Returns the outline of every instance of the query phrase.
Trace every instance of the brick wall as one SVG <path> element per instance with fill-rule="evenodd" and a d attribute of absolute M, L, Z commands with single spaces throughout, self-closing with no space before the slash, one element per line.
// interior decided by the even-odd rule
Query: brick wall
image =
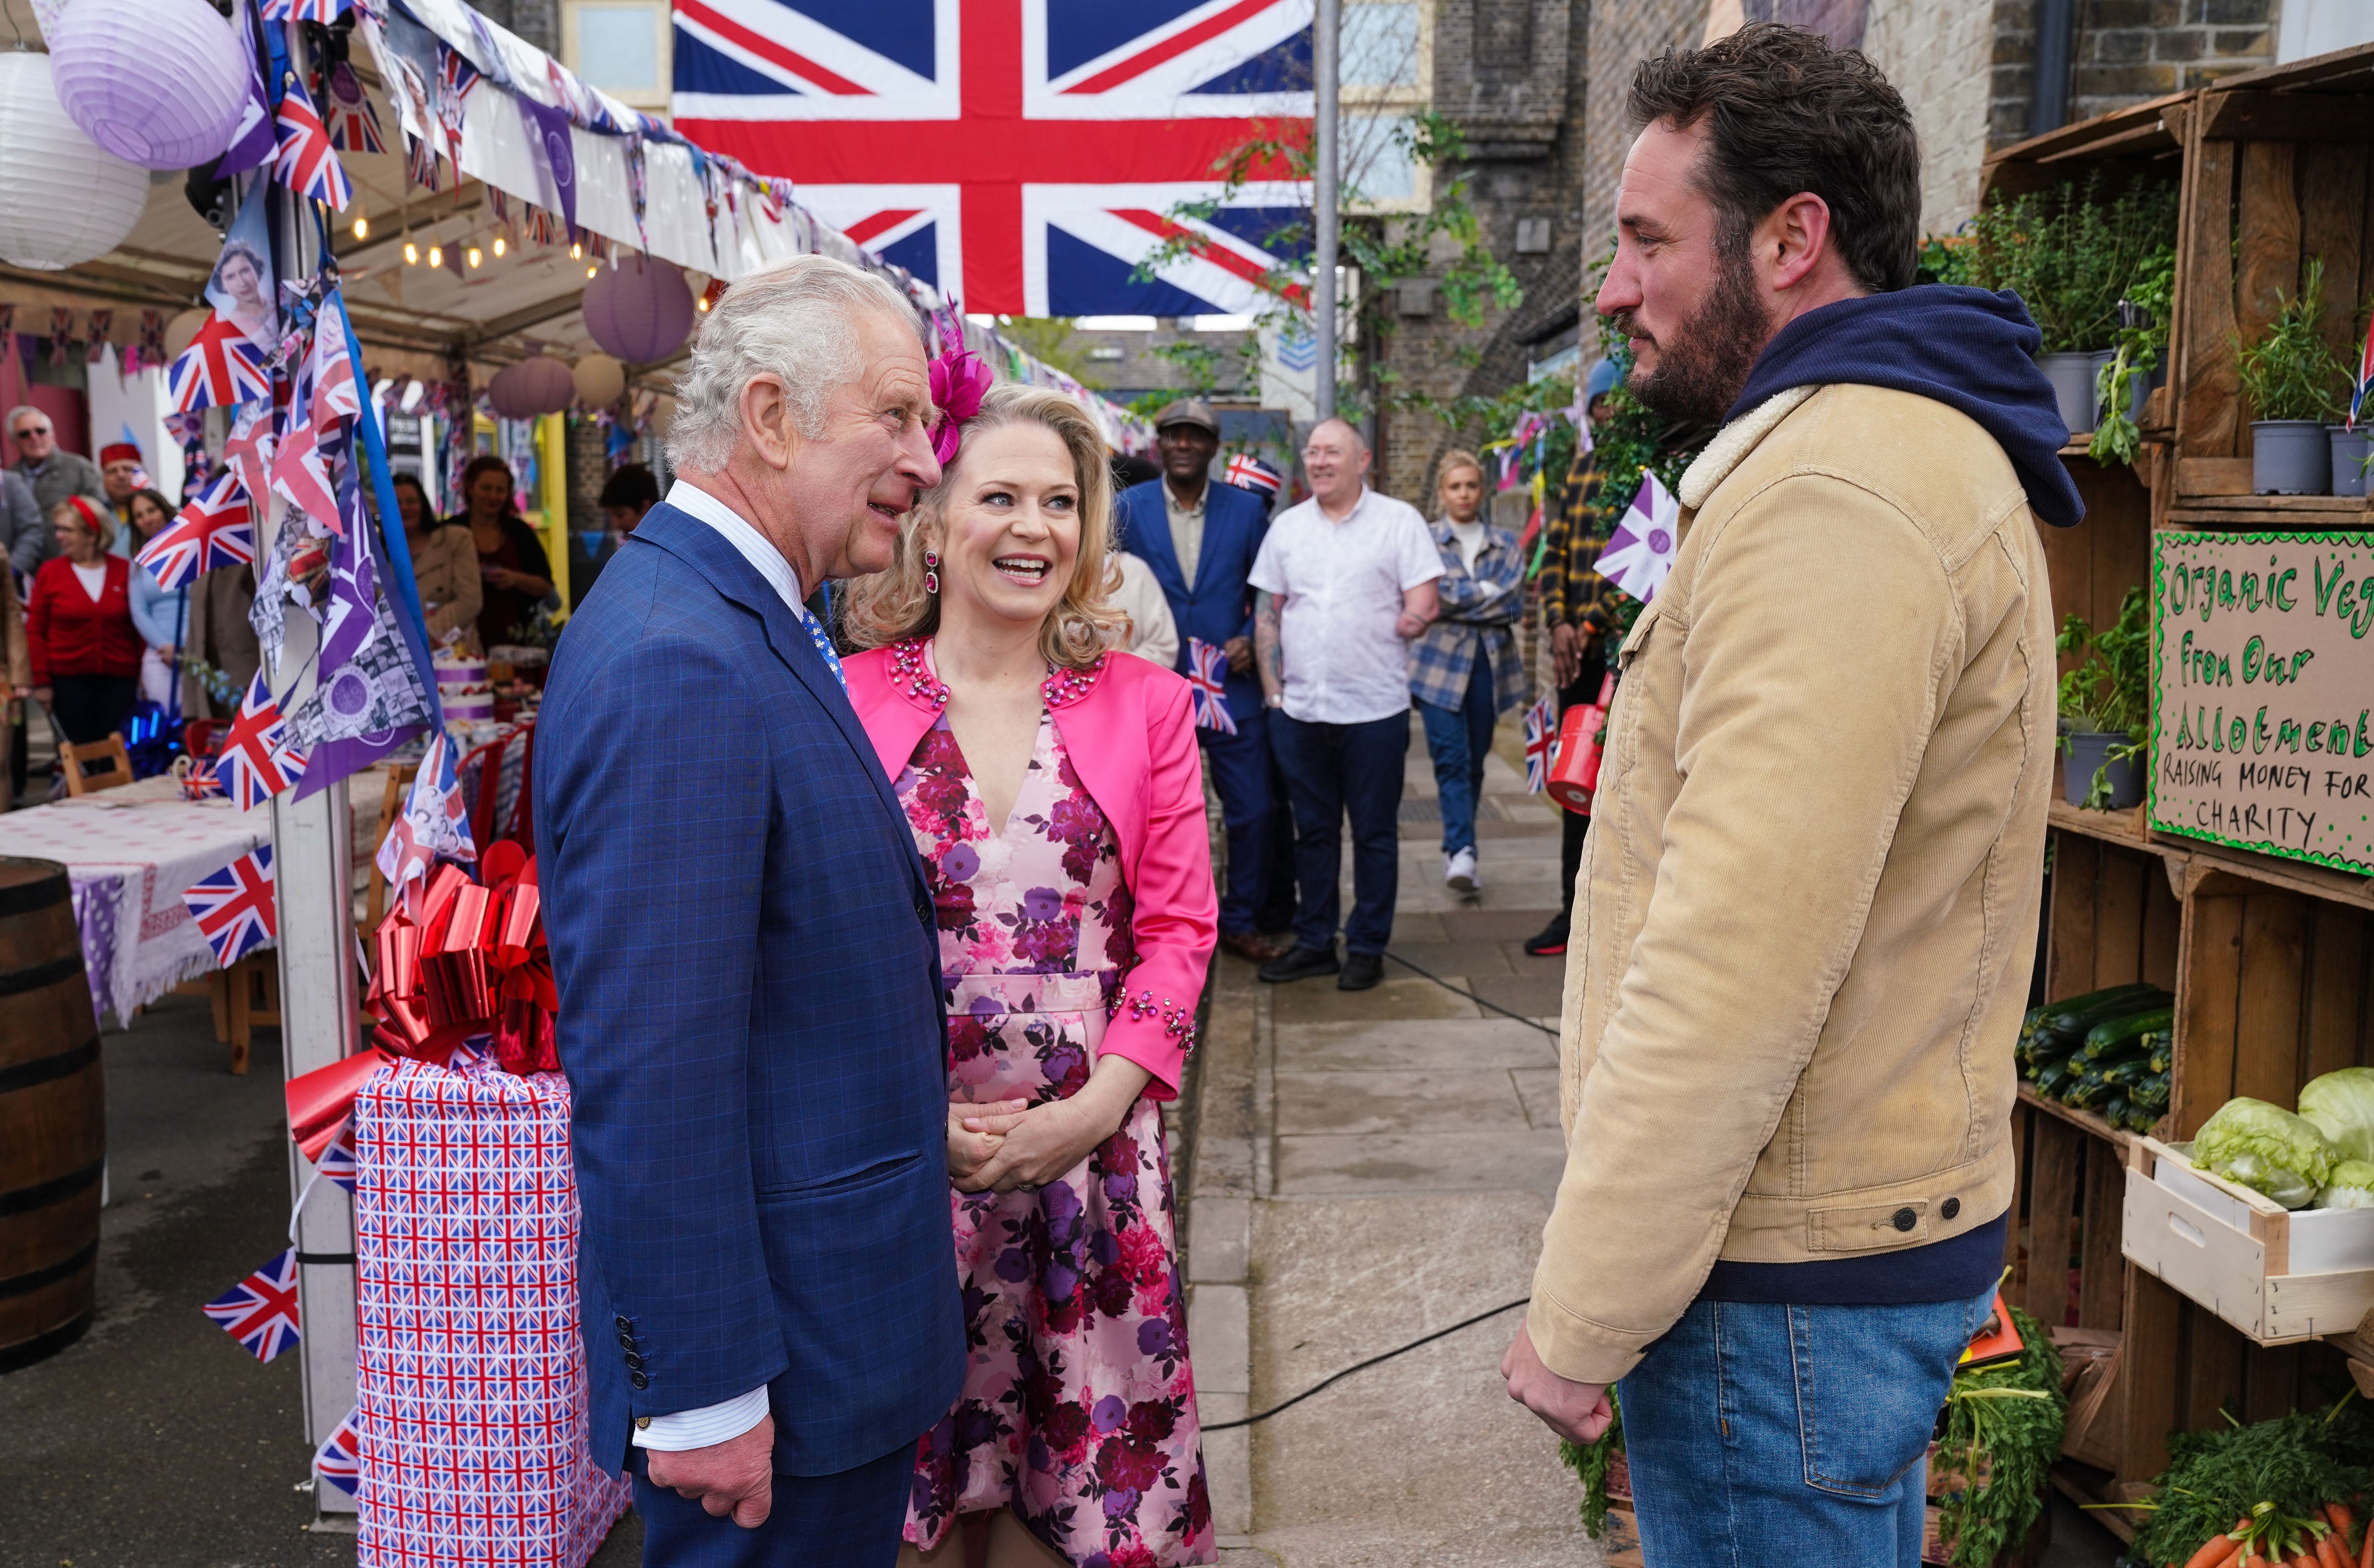
<path fill-rule="evenodd" d="M 2069 113 L 2072 122 L 2274 62 L 2279 0 L 2079 0 L 2076 9 Z M 1995 0 L 1989 145 L 1997 147 L 2025 139 L 2029 135 L 2037 0 Z"/>
<path fill-rule="evenodd" d="M 1873 0 L 1865 30 L 1863 50 L 1903 96 L 1915 121 L 1922 155 L 1923 232 L 1950 233 L 1969 216 L 1976 203 L 1980 167 L 1988 141 L 1990 101 L 1989 63 L 1994 44 L 1988 10 L 1980 5 L 1940 6 L 1932 0 Z"/>

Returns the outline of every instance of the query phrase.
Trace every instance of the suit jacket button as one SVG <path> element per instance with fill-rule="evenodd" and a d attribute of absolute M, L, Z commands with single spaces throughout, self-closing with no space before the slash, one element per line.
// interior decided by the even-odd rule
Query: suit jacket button
<path fill-rule="evenodd" d="M 615 1327 L 621 1336 L 627 1335 L 630 1332 L 632 1326 L 629 1319 L 622 1315 L 615 1316 L 614 1321 Z"/>
<path fill-rule="evenodd" d="M 631 1333 L 622 1328 L 617 1335 L 617 1340 L 622 1349 L 632 1350 L 636 1342 Z"/>
<path fill-rule="evenodd" d="M 627 1365 L 633 1371 L 640 1373 L 644 1364 L 643 1359 L 636 1352 L 630 1350 L 625 1352 L 624 1359 Z"/>
<path fill-rule="evenodd" d="M 1894 1228 L 1900 1232 L 1910 1232 L 1918 1224 L 1918 1215 L 1911 1207 L 1905 1207 L 1898 1210 L 1891 1218 Z"/>
<path fill-rule="evenodd" d="M 1950 1222 L 1957 1216 L 1961 1206 L 1957 1197 L 1947 1197 L 1940 1206 L 1941 1216 Z"/>
<path fill-rule="evenodd" d="M 630 1374 L 629 1383 L 632 1387 L 639 1391 L 645 1389 L 649 1387 L 648 1377 L 639 1371 Z"/>

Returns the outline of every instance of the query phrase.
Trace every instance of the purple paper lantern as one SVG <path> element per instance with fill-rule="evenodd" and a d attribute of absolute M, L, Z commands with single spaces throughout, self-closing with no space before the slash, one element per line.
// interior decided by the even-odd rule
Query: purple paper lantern
<path fill-rule="evenodd" d="M 600 270 L 585 287 L 581 309 L 588 333 L 603 350 L 629 365 L 652 365 L 674 357 L 691 332 L 696 313 L 691 293 L 681 268 L 664 259 L 638 254 L 622 258 L 616 266 Z"/>
<path fill-rule="evenodd" d="M 486 386 L 490 406 L 499 416 L 509 419 L 523 419 L 563 411 L 575 400 L 574 379 L 569 367 L 547 356 L 536 355 L 499 372 Z"/>
<path fill-rule="evenodd" d="M 57 95 L 69 118 L 101 147 L 149 170 L 177 170 L 209 162 L 228 147 L 247 101 L 251 69 L 230 24 L 204 0 L 75 0 L 45 30 Z"/>

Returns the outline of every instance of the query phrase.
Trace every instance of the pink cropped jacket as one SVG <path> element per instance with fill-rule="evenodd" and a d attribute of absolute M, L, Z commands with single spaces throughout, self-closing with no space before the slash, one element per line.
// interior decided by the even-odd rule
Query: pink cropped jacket
<path fill-rule="evenodd" d="M 1146 1094 L 1157 1099 L 1175 1099 L 1216 935 L 1216 906 L 1189 686 L 1180 675 L 1134 656 L 1110 653 L 1088 671 L 1059 673 L 1045 685 L 1046 701 L 1074 768 L 1117 836 L 1122 878 L 1132 895 L 1134 965 L 1126 975 L 1099 1049 L 1137 1062 L 1153 1076 Z M 896 780 L 943 709 L 946 694 L 930 666 L 927 644 L 907 641 L 844 660 L 849 696 L 888 777 Z"/>

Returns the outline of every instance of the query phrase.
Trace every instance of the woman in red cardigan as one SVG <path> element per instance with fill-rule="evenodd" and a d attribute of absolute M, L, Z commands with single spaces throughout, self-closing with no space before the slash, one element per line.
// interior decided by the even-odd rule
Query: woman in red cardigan
<path fill-rule="evenodd" d="M 891 570 L 860 583 L 850 608 L 851 636 L 872 649 L 845 661 L 848 693 L 904 810 L 934 894 L 948 1024 L 952 1214 L 972 1352 L 960 1401 L 922 1445 L 903 1563 L 954 1568 L 979 1546 L 992 1565 L 1208 1564 L 1215 1550 L 1172 1233 L 1173 1209 L 1158 1102 L 1176 1096 L 1216 935 L 1216 907 L 1189 686 L 1171 671 L 1104 647 L 1118 614 L 1106 601 L 1111 556 L 1110 473 L 1097 427 L 1077 402 L 1054 390 L 1005 386 L 988 391 L 937 486 L 912 514 Z"/>
<path fill-rule="evenodd" d="M 46 705 L 58 730 L 74 744 L 100 740 L 123 726 L 136 700 L 143 644 L 130 613 L 128 559 L 108 553 L 115 524 L 105 507 L 82 496 L 72 496 L 52 511 L 51 520 L 62 554 L 43 563 L 33 582 L 27 624 L 35 698 Z"/>

